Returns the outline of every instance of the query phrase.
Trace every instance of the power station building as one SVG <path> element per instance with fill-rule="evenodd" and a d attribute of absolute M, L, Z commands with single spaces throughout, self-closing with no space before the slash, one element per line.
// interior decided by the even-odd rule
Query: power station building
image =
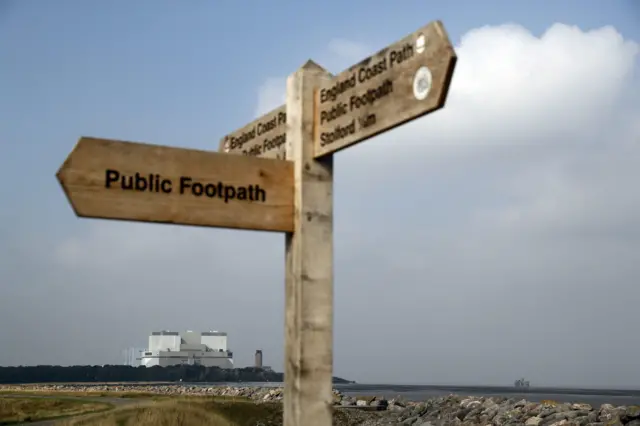
<path fill-rule="evenodd" d="M 141 353 L 140 364 L 146 367 L 179 365 L 183 364 L 225 368 L 233 368 L 233 353 L 227 348 L 227 333 L 216 331 L 199 332 L 189 331 L 184 332 L 164 331 L 151 332 L 148 342 L 148 348 Z"/>

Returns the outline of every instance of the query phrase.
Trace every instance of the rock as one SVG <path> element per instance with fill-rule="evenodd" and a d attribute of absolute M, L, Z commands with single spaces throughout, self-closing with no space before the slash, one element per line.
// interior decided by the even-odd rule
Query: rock
<path fill-rule="evenodd" d="M 526 406 L 527 405 L 527 401 L 523 399 L 513 404 L 514 409 L 515 408 L 522 408 Z"/>
<path fill-rule="evenodd" d="M 338 411 L 342 407 L 369 407 L 368 411 L 354 408 L 341 410 L 367 420 L 356 424 L 371 426 L 407 425 L 414 426 L 610 426 L 640 426 L 640 406 L 616 407 L 610 404 L 604 404 L 597 409 L 588 404 L 580 403 L 564 404 L 553 401 L 545 401 L 541 404 L 526 401 L 506 398 L 450 395 L 431 399 L 421 402 L 410 401 L 397 397 L 388 401 L 382 397 L 354 397 L 342 394 L 339 390 L 332 390 L 332 400 Z M 200 386 L 189 384 L 162 385 L 150 384 L 106 384 L 89 383 L 77 384 L 6 385 L 0 387 L 1 391 L 57 392 L 140 392 L 164 395 L 194 395 L 244 397 L 259 403 L 270 403 L 281 402 L 284 396 L 284 389 L 280 387 Z"/>
<path fill-rule="evenodd" d="M 613 419 L 613 418 L 615 414 L 615 408 L 613 405 L 609 404 L 602 404 L 599 410 L 598 420 L 602 422 L 606 422 Z"/>
<path fill-rule="evenodd" d="M 591 411 L 594 409 L 593 408 L 590 404 L 582 403 L 575 403 L 570 406 L 574 410 L 587 411 Z"/>
<path fill-rule="evenodd" d="M 556 414 L 558 411 L 557 406 L 544 406 L 543 404 L 542 409 L 538 415 L 540 416 L 538 417 L 546 418 Z"/>
<path fill-rule="evenodd" d="M 389 401 L 389 405 L 391 406 L 406 407 L 407 405 L 407 401 L 400 397 L 395 397 L 397 398 L 394 398 Z"/>
<path fill-rule="evenodd" d="M 379 410 L 384 410 L 387 408 L 388 404 L 388 403 L 386 400 L 382 399 L 375 399 L 369 403 L 369 406 L 374 407 L 375 407 Z"/>
<path fill-rule="evenodd" d="M 589 417 L 587 416 L 579 416 L 581 417 L 576 417 L 574 420 L 574 422 L 581 426 L 585 426 L 590 423 Z"/>
<path fill-rule="evenodd" d="M 460 407 L 465 408 L 474 408 L 482 404 L 479 400 L 470 398 L 469 398 L 462 400 L 460 403 Z"/>
<path fill-rule="evenodd" d="M 630 406 L 625 408 L 623 415 L 622 413 L 623 420 L 627 421 L 625 422 L 630 422 L 631 420 L 640 419 L 640 406 Z"/>
<path fill-rule="evenodd" d="M 405 425 L 414 425 L 419 419 L 419 417 L 418 416 L 415 416 L 408 418 L 401 422 L 403 423 L 400 424 Z"/>
<path fill-rule="evenodd" d="M 532 417 L 528 419 L 527 420 L 525 423 L 526 426 L 537 426 L 544 420 L 540 417 L 539 417 L 535 416 L 537 417 Z"/>

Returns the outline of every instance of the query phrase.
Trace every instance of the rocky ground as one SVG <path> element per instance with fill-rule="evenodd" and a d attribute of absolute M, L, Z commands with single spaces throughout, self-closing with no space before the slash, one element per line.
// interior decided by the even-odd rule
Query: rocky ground
<path fill-rule="evenodd" d="M 576 403 L 572 404 L 549 401 L 538 403 L 499 397 L 465 397 L 454 395 L 432 399 L 424 402 L 411 402 L 399 398 L 387 399 L 379 397 L 357 397 L 347 396 L 334 389 L 334 406 L 345 412 L 348 425 L 375 426 L 398 425 L 427 426 L 461 425 L 532 426 L 620 426 L 640 426 L 640 406 L 617 407 L 607 404 L 597 407 Z M 183 385 L 110 385 L 77 384 L 49 385 L 32 385 L 0 386 L 0 391 L 67 392 L 137 392 L 167 395 L 199 395 L 247 397 L 257 402 L 273 402 L 282 400 L 283 388 L 232 387 L 228 386 L 210 387 Z M 360 409 L 369 411 L 363 413 Z"/>

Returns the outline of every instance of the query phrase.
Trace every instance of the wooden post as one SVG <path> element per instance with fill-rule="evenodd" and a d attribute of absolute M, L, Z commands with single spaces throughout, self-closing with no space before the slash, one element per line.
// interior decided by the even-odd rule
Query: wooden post
<path fill-rule="evenodd" d="M 331 426 L 333 410 L 332 380 L 333 372 L 333 155 L 328 155 L 318 160 L 314 160 L 314 106 L 316 89 L 321 82 L 331 78 L 330 73 L 309 60 L 305 65 L 288 78 L 286 109 L 287 113 L 286 154 L 288 160 L 294 162 L 294 232 L 286 234 L 285 313 L 285 355 L 284 426 Z"/>

